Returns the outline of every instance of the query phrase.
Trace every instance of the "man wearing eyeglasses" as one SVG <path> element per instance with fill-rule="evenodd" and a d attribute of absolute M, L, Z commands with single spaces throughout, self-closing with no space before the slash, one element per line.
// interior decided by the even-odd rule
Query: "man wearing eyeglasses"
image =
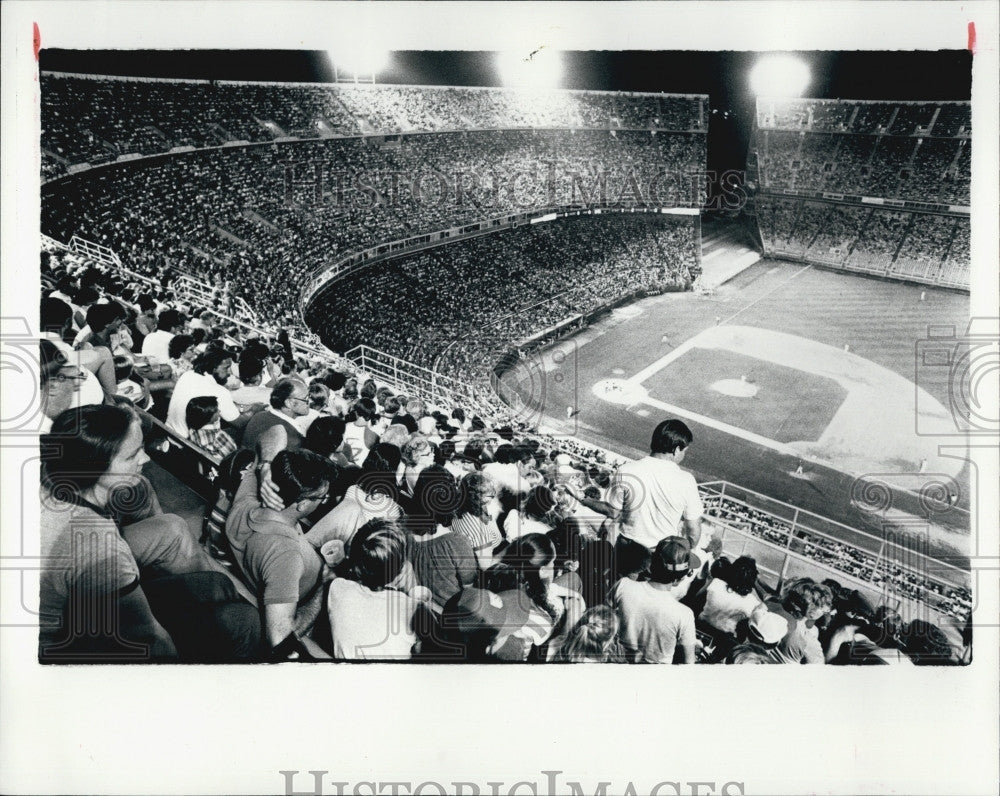
<path fill-rule="evenodd" d="M 84 372 L 70 362 L 65 355 L 50 340 L 40 340 L 40 388 L 42 415 L 39 429 L 40 433 L 48 433 L 55 418 L 64 411 L 72 406 L 85 376 Z"/>
<path fill-rule="evenodd" d="M 268 460 L 273 458 L 273 454 L 282 449 L 296 450 L 301 447 L 304 439 L 293 421 L 309 413 L 308 388 L 304 382 L 294 377 L 279 379 L 273 389 L 269 400 L 270 406 L 252 416 L 245 429 L 241 447 L 255 451 L 265 447 L 271 455 L 263 456 Z"/>

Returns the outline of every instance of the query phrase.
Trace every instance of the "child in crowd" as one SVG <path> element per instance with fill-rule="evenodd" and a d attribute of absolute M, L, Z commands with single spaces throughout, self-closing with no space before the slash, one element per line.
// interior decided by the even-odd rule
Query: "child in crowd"
<path fill-rule="evenodd" d="M 116 383 L 116 394 L 129 399 L 137 408 L 147 410 L 152 406 L 153 400 L 148 390 L 133 378 L 133 362 L 131 358 L 125 355 L 116 355 L 113 359 Z"/>
<path fill-rule="evenodd" d="M 221 417 L 217 398 L 213 396 L 196 396 L 188 402 L 185 412 L 185 418 L 189 431 L 189 440 L 204 450 L 223 459 L 238 448 L 237 443 L 229 434 L 221 429 Z"/>

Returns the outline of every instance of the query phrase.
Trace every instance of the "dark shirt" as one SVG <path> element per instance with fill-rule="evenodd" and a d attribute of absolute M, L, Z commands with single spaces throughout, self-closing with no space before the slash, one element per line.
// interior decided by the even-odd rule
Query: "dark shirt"
<path fill-rule="evenodd" d="M 275 426 L 280 425 L 284 427 L 288 438 L 286 449 L 291 450 L 296 450 L 300 448 L 303 442 L 303 437 L 291 422 L 285 418 L 278 416 L 267 408 L 253 415 L 247 424 L 243 434 L 242 447 L 249 450 L 256 450 L 261 437 L 269 430 Z"/>
<path fill-rule="evenodd" d="M 435 603 L 442 606 L 455 594 L 465 586 L 472 584 L 477 572 L 477 564 L 474 552 L 467 538 L 453 531 L 447 534 L 431 536 L 424 541 L 410 540 L 410 557 L 418 582 L 432 592 Z"/>

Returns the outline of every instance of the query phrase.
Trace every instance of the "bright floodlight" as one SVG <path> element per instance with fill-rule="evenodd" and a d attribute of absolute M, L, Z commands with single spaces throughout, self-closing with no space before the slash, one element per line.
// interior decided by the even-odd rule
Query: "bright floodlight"
<path fill-rule="evenodd" d="M 523 88 L 551 88 L 559 86 L 563 72 L 562 53 L 544 47 L 533 50 L 524 49 L 500 53 L 498 59 L 498 66 L 502 82 L 508 86 Z"/>
<path fill-rule="evenodd" d="M 375 75 L 386 67 L 389 61 L 389 51 L 371 46 L 364 42 L 359 41 L 346 44 L 328 52 L 329 56 L 338 71 L 355 75 Z"/>
<path fill-rule="evenodd" d="M 802 95 L 809 82 L 810 74 L 808 66 L 798 58 L 786 55 L 770 55 L 761 60 L 753 67 L 750 77 L 751 88 L 757 96 L 778 97 L 797 97 Z"/>

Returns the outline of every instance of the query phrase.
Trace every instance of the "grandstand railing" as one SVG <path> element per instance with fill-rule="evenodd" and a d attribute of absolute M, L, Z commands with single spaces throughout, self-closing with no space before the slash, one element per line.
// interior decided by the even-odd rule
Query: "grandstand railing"
<path fill-rule="evenodd" d="M 344 355 L 356 368 L 397 391 L 412 397 L 418 397 L 429 403 L 441 406 L 461 406 L 468 405 L 469 397 L 461 383 L 449 377 L 438 374 L 433 370 L 416 365 L 404 359 L 378 350 L 363 344 L 347 350 Z"/>
<path fill-rule="evenodd" d="M 185 296 L 195 300 L 195 303 L 209 307 L 216 306 L 222 298 L 219 290 L 199 280 L 188 274 L 182 274 L 174 283 L 177 293 L 183 292 Z M 225 298 L 229 304 L 229 315 L 241 318 L 251 325 L 259 325 L 258 317 L 251 307 L 243 298 L 238 296 L 229 295 Z"/>
<path fill-rule="evenodd" d="M 213 297 L 212 288 L 189 275 L 181 275 L 175 284 L 178 288 L 175 292 L 180 299 L 208 306 L 213 313 L 223 321 L 236 326 L 256 336 L 268 337 L 276 335 L 278 330 L 266 328 L 256 320 L 252 322 L 229 314 L 225 308 L 220 309 Z M 152 277 L 133 271 L 122 264 L 116 253 L 109 249 L 76 236 L 71 239 L 71 246 L 66 245 L 42 233 L 41 238 L 43 248 L 52 247 L 97 260 L 113 268 L 131 281 L 139 281 L 158 291 L 162 288 L 162 284 Z M 289 336 L 294 351 L 309 356 L 320 357 L 336 366 L 351 365 L 349 361 L 331 351 L 317 341 L 304 340 L 299 336 Z M 250 308 L 242 298 L 236 297 L 237 301 Z M 251 310 L 250 314 L 255 320 L 256 316 Z"/>
<path fill-rule="evenodd" d="M 840 260 L 804 253 L 802 249 L 790 250 L 771 245 L 765 247 L 765 256 L 806 264 L 822 265 L 841 270 L 877 276 L 896 281 L 925 284 L 929 286 L 951 288 L 967 292 L 971 289 L 969 279 L 954 275 L 948 269 L 954 267 L 946 263 L 942 268 L 941 264 L 932 265 L 924 274 L 900 270 L 893 270 L 894 262 L 892 255 L 873 255 L 856 252 Z M 959 273 L 964 273 L 968 278 L 968 270 L 964 269 Z"/>
<path fill-rule="evenodd" d="M 955 620 L 964 611 L 971 610 L 971 602 L 949 610 L 947 592 L 969 594 L 970 575 L 968 571 L 922 553 L 911 543 L 878 537 L 725 481 L 715 481 L 698 484 L 707 506 L 722 505 L 723 500 L 762 516 L 764 521 L 756 523 L 751 516 L 750 524 L 759 526 L 759 534 L 712 515 L 708 520 L 721 529 L 722 549 L 729 555 L 753 555 L 759 568 L 776 579 L 778 589 L 790 579 L 818 573 L 856 588 L 879 604 L 887 604 L 908 618 L 927 618 L 928 612 Z M 940 591 L 917 586 L 912 587 L 923 599 L 908 594 L 892 584 L 891 573 L 937 587 Z M 833 560 L 840 560 L 841 566 L 808 554 L 811 549 L 821 550 L 825 547 Z M 882 578 L 881 584 L 847 568 L 853 564 Z"/>
<path fill-rule="evenodd" d="M 69 248 L 74 252 L 106 264 L 121 267 L 122 264 L 120 259 L 115 252 L 108 248 L 74 235 L 70 241 Z"/>
<path fill-rule="evenodd" d="M 971 215 L 971 207 L 967 206 L 887 197 L 878 197 L 856 194 L 843 194 L 825 191 L 812 191 L 788 188 L 775 189 L 763 186 L 757 198 L 802 198 L 835 202 L 840 204 L 884 207 L 890 209 L 914 210 L 942 214 L 965 216 Z"/>

